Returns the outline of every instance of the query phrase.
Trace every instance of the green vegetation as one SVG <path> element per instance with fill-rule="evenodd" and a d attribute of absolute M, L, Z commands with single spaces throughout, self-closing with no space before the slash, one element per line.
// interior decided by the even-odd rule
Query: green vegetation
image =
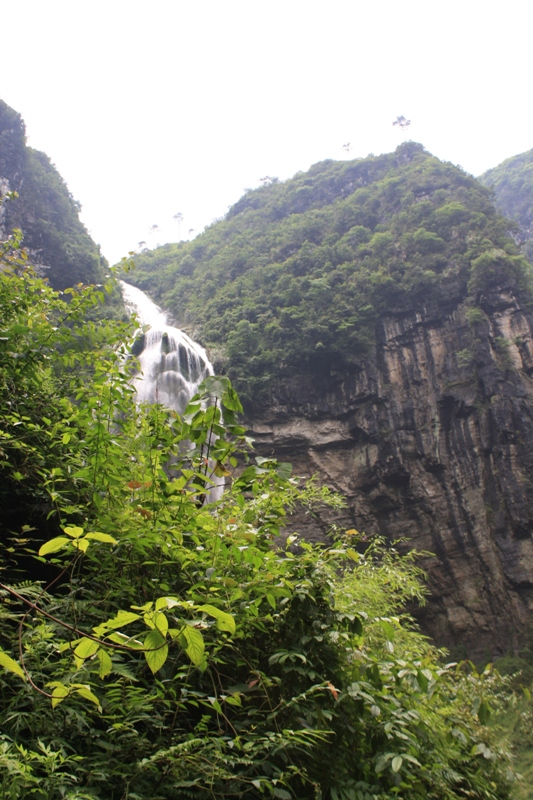
<path fill-rule="evenodd" d="M 336 544 L 323 548 L 289 541 L 281 550 L 274 543 L 290 507 L 340 503 L 333 495 L 292 477 L 288 465 L 253 457 L 237 419 L 241 405 L 227 378 L 209 378 L 182 418 L 160 406 L 136 408 L 129 381 L 131 338 L 123 324 L 86 321 L 102 291 L 78 287 L 62 297 L 31 273 L 15 239 L 2 245 L 0 279 L 0 503 L 8 513 L 0 518 L 0 783 L 3 797 L 82 800 L 171 800 L 179 798 L 278 798 L 282 800 L 423 800 L 502 800 L 511 796 L 511 776 L 487 721 L 499 679 L 488 670 L 479 675 L 470 665 L 444 665 L 441 654 L 414 628 L 404 603 L 424 599 L 414 555 L 403 557 L 353 530 L 332 532 Z M 232 481 L 220 502 L 206 503 L 210 466 Z"/>
<path fill-rule="evenodd" d="M 40 266 L 54 288 L 63 289 L 79 283 L 103 283 L 106 263 L 79 218 L 80 205 L 73 199 L 66 185 L 47 155 L 26 145 L 24 124 L 19 114 L 0 100 L 0 177 L 9 180 L 9 191 L 18 193 L 18 198 L 5 204 L 0 224 L 7 231 L 16 228 L 25 230 L 24 244 L 31 252 L 31 260 Z"/>
<path fill-rule="evenodd" d="M 401 311 L 437 303 L 445 309 L 469 296 L 475 305 L 482 293 L 495 286 L 512 286 L 531 298 L 531 270 L 507 232 L 512 225 L 495 211 L 489 191 L 460 169 L 432 157 L 419 145 L 408 141 L 391 154 L 348 162 L 325 161 L 285 182 L 273 182 L 245 194 L 226 215 L 191 242 L 165 246 L 138 256 L 132 280 L 174 313 L 179 325 L 192 331 L 212 352 L 218 369 L 225 369 L 246 402 L 266 401 L 279 376 L 301 372 L 326 372 L 336 367 L 349 368 L 371 349 L 379 316 L 391 310 Z"/>
<path fill-rule="evenodd" d="M 508 217 L 519 224 L 525 249 L 525 253 L 529 260 L 533 261 L 532 227 L 533 223 L 533 149 L 522 154 L 507 159 L 496 167 L 484 173 L 479 179 L 483 184 L 493 189 L 497 208 Z"/>

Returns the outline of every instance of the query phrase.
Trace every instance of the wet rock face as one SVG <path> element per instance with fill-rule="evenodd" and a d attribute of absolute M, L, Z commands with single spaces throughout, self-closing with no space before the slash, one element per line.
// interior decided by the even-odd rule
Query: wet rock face
<path fill-rule="evenodd" d="M 292 461 L 296 474 L 313 475 L 345 496 L 349 506 L 333 522 L 395 539 L 406 537 L 412 547 L 435 554 L 425 559 L 431 597 L 421 616 L 422 627 L 440 644 L 453 649 L 460 645 L 471 658 L 493 657 L 520 648 L 533 606 L 533 318 L 509 289 L 501 288 L 482 298 L 478 309 L 460 305 L 443 313 L 436 309 L 394 315 L 380 321 L 374 356 L 343 373 L 286 381 L 269 408 L 249 422 L 259 452 Z M 298 530 L 311 539 L 322 538 L 333 519 L 298 519 Z"/>

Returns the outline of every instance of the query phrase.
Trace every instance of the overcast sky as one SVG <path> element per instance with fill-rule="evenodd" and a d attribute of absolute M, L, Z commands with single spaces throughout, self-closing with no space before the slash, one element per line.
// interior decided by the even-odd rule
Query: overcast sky
<path fill-rule="evenodd" d="M 408 135 L 438 156 L 477 175 L 510 156 L 532 148 L 531 49 L 533 5 L 529 0 L 511 0 L 490 4 L 485 0 L 267 0 L 39 0 L 3 2 L 0 17 L 2 27 L 0 97 L 24 117 L 30 146 L 46 151 L 83 207 L 81 217 L 111 263 L 146 241 L 150 246 L 195 235 L 266 175 L 286 178 L 325 158 L 347 158 L 341 146 L 351 143 L 350 158 L 389 152 L 404 139 L 392 122 L 401 114 L 412 121 Z M 172 221 L 176 213 L 183 214 L 183 223 Z"/>

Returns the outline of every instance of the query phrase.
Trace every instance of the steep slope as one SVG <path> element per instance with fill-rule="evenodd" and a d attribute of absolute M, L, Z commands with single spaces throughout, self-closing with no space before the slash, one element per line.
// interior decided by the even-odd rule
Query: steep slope
<path fill-rule="evenodd" d="M 22 228 L 24 235 L 24 246 L 30 250 L 33 262 L 42 270 L 54 288 L 63 289 L 79 282 L 88 283 L 101 282 L 104 275 L 105 260 L 101 256 L 98 248 L 79 219 L 79 204 L 73 199 L 66 185 L 46 154 L 26 146 L 24 122 L 19 114 L 0 100 L 0 196 L 10 191 L 19 193 L 18 199 L 6 202 L 0 210 L 0 238 L 5 238 L 13 228 Z"/>
<path fill-rule="evenodd" d="M 488 190 L 456 167 L 439 161 L 412 142 L 392 154 L 351 162 L 324 162 L 284 183 L 275 183 L 246 194 L 224 218 L 190 243 L 166 247 L 140 256 L 136 280 L 209 347 L 220 369 L 226 369 L 246 399 L 249 425 L 263 454 L 273 453 L 293 462 L 299 474 L 313 474 L 345 495 L 349 506 L 337 522 L 391 538 L 409 537 L 410 545 L 436 554 L 426 560 L 432 594 L 423 622 L 439 643 L 460 646 L 476 659 L 519 648 L 533 605 L 533 378 L 531 269 L 508 234 L 514 227 L 494 210 Z M 323 536 L 332 520 L 295 520 L 307 536 Z"/>
<path fill-rule="evenodd" d="M 507 159 L 499 165 L 480 176 L 480 182 L 494 190 L 496 206 L 505 215 L 519 224 L 521 236 L 525 246 L 525 252 L 529 259 L 533 261 L 533 244 L 532 240 L 533 232 L 533 149 L 524 153 Z"/>

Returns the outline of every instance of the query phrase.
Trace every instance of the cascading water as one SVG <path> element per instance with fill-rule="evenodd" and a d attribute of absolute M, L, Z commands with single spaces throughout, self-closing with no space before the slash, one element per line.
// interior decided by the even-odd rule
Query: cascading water
<path fill-rule="evenodd" d="M 182 331 L 167 324 L 167 315 L 158 307 L 139 289 L 121 281 L 123 296 L 127 308 L 136 315 L 142 328 L 149 325 L 149 329 L 138 335 L 135 347 L 135 354 L 138 358 L 141 372 L 133 380 L 139 402 L 158 403 L 182 413 L 201 382 L 207 377 L 213 374 L 213 369 L 203 348 L 192 340 Z"/>
<path fill-rule="evenodd" d="M 167 324 L 167 315 L 148 298 L 146 294 L 139 289 L 121 281 L 121 286 L 125 305 L 131 313 L 135 313 L 141 327 L 134 348 L 134 352 L 139 362 L 140 372 L 132 379 L 139 402 L 159 403 L 182 414 L 203 380 L 213 374 L 213 369 L 203 348 L 180 330 Z M 214 465 L 210 459 L 208 475 L 210 488 L 206 498 L 208 502 L 214 502 L 222 496 L 224 481 L 214 475 Z"/>

